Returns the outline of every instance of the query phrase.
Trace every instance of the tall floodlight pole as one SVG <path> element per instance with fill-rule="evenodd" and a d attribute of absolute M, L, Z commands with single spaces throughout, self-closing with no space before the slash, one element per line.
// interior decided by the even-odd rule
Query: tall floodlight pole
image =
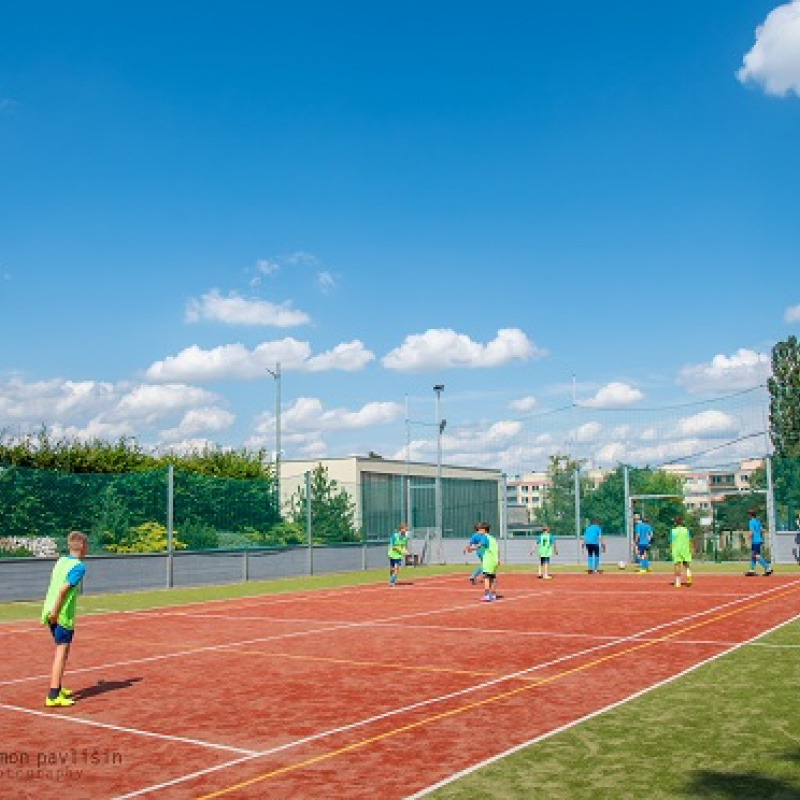
<path fill-rule="evenodd" d="M 280 518 L 280 473 L 281 451 L 281 369 L 280 362 L 277 362 L 274 371 L 268 368 L 267 371 L 274 379 L 275 391 L 275 462 L 274 460 L 276 489 L 277 513 Z"/>
<path fill-rule="evenodd" d="M 436 535 L 440 542 L 443 535 L 442 485 L 442 436 L 446 423 L 441 417 L 441 411 L 440 407 L 441 393 L 444 389 L 444 385 L 438 384 L 433 387 L 436 397 L 437 442 L 437 466 L 435 490 L 435 517 Z"/>

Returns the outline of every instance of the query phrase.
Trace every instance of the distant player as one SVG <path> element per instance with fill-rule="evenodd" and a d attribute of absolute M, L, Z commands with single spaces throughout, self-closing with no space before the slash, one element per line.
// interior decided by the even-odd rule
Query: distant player
<path fill-rule="evenodd" d="M 642 574 L 650 571 L 649 562 L 649 552 L 653 536 L 653 530 L 647 519 L 643 517 L 635 522 L 634 533 L 634 539 L 639 565 L 638 573 Z"/>
<path fill-rule="evenodd" d="M 530 552 L 531 556 L 538 549 L 540 564 L 539 562 L 538 575 L 539 579 L 549 580 L 553 577 L 549 574 L 549 568 L 551 556 L 558 553 L 554 538 L 551 533 L 549 526 L 544 525 L 535 542 Z"/>
<path fill-rule="evenodd" d="M 583 541 L 582 545 L 587 554 L 587 572 L 596 574 L 600 572 L 600 553 L 604 548 L 602 538 L 602 532 L 599 521 L 596 517 L 585 530 L 583 536 Z"/>
<path fill-rule="evenodd" d="M 388 548 L 389 568 L 389 584 L 392 588 L 396 583 L 401 564 L 407 552 L 408 547 L 407 526 L 405 523 L 401 523 L 395 532 L 390 535 Z"/>
<path fill-rule="evenodd" d="M 470 547 L 475 545 L 475 552 L 479 562 L 477 566 L 471 575 L 469 580 L 474 586 L 482 572 L 483 545 L 484 539 L 483 534 L 479 532 L 479 524 L 474 524 L 474 532 L 464 549 L 464 554 L 470 552 Z"/>
<path fill-rule="evenodd" d="M 680 588 L 682 574 L 685 574 L 686 587 L 692 586 L 692 574 L 691 570 L 692 554 L 692 536 L 690 531 L 685 527 L 681 516 L 676 516 L 674 520 L 675 527 L 671 530 L 670 539 L 674 573 L 674 587 Z"/>
<path fill-rule="evenodd" d="M 53 568 L 50 582 L 41 613 L 41 622 L 48 626 L 56 646 L 51 673 L 50 688 L 45 703 L 45 707 L 63 707 L 73 705 L 75 701 L 70 690 L 61 685 L 74 635 L 78 588 L 85 574 L 85 566 L 82 560 L 87 553 L 87 537 L 81 532 L 73 531 L 66 537 L 69 554 L 59 558 Z"/>
<path fill-rule="evenodd" d="M 490 602 L 497 599 L 496 588 L 497 571 L 499 564 L 499 547 L 496 538 L 490 534 L 490 523 L 482 522 L 477 525 L 476 533 L 480 538 L 478 543 L 468 545 L 466 549 L 469 552 L 476 552 L 478 548 L 482 548 L 482 569 L 484 580 L 484 591 L 483 602 Z"/>
<path fill-rule="evenodd" d="M 750 509 L 748 513 L 750 518 L 748 524 L 750 541 L 751 557 L 750 568 L 745 574 L 748 576 L 755 576 L 757 573 L 756 569 L 757 563 L 761 565 L 764 571 L 764 576 L 770 576 L 773 572 L 770 563 L 765 559 L 761 552 L 764 541 L 761 521 L 757 517 L 755 509 Z"/>

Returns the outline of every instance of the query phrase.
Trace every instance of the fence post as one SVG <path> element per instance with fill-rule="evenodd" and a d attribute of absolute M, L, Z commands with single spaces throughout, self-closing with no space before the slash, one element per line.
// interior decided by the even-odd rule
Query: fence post
<path fill-rule="evenodd" d="M 167 523 L 166 527 L 167 541 L 167 588 L 172 588 L 174 579 L 173 546 L 174 504 L 174 469 L 172 463 L 167 466 Z"/>
<path fill-rule="evenodd" d="M 574 472 L 574 497 L 575 519 L 576 553 L 576 563 L 581 564 L 581 549 L 580 545 L 581 537 L 581 512 L 580 489 L 580 468 L 578 465 Z"/>
<path fill-rule="evenodd" d="M 766 505 L 767 520 L 769 527 L 769 558 L 772 563 L 775 560 L 776 554 L 775 550 L 776 518 L 774 498 L 774 491 L 772 467 L 772 457 L 768 454 L 765 458 L 765 462 L 767 482 Z"/>
<path fill-rule="evenodd" d="M 309 576 L 313 575 L 313 546 L 312 523 L 311 485 L 311 472 L 306 470 L 305 475 L 306 505 L 306 527 L 308 550 L 308 572 Z"/>

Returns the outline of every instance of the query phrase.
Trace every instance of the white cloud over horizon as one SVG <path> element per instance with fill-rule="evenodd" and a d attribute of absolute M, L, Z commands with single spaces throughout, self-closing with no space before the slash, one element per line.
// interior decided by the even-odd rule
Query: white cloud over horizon
<path fill-rule="evenodd" d="M 428 329 L 422 334 L 408 335 L 400 346 L 390 351 L 382 360 L 383 366 L 390 370 L 401 372 L 419 372 L 450 368 L 484 368 L 501 366 L 515 360 L 527 360 L 543 358 L 548 352 L 539 348 L 518 328 L 499 329 L 496 338 L 485 344 L 475 342 L 468 336 L 447 328 Z"/>
<path fill-rule="evenodd" d="M 216 288 L 197 298 L 192 298 L 187 303 L 184 318 L 187 323 L 216 322 L 228 325 L 285 327 L 294 327 L 308 324 L 310 319 L 307 313 L 292 309 L 290 303 L 276 304 L 262 299 L 241 297 L 237 292 L 230 292 L 226 298 Z"/>
<path fill-rule="evenodd" d="M 787 308 L 784 315 L 784 320 L 789 323 L 800 322 L 800 304 Z"/>
<path fill-rule="evenodd" d="M 752 388 L 765 382 L 771 371 L 771 360 L 768 355 L 740 347 L 731 357 L 720 354 L 714 356 L 711 362 L 707 363 L 687 366 L 680 370 L 677 381 L 689 394 L 712 393 L 722 394 Z"/>
<path fill-rule="evenodd" d="M 610 408 L 627 406 L 637 402 L 643 398 L 643 393 L 626 383 L 618 382 L 610 382 L 599 389 L 593 397 L 582 404 L 593 408 Z"/>
<path fill-rule="evenodd" d="M 144 371 L 147 379 L 155 382 L 172 381 L 219 381 L 224 379 L 251 380 L 264 378 L 266 370 L 279 363 L 284 371 L 315 372 L 328 370 L 359 371 L 376 358 L 359 340 L 337 345 L 329 351 L 312 356 L 310 344 L 288 337 L 281 340 L 264 342 L 250 350 L 240 343 L 223 345 L 207 350 L 193 344 L 175 355 L 153 363 Z"/>
<path fill-rule="evenodd" d="M 736 73 L 738 80 L 743 83 L 754 83 L 762 87 L 765 93 L 773 96 L 784 97 L 792 92 L 800 98 L 800 0 L 793 1 L 779 6 L 769 12 L 763 23 L 757 27 L 755 36 L 756 40 L 750 51 L 743 57 L 743 65 Z"/>

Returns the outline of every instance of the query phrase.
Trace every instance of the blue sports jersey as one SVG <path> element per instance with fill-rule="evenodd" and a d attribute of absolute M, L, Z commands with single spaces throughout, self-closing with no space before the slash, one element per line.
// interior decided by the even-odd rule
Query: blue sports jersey
<path fill-rule="evenodd" d="M 474 546 L 478 548 L 476 551 L 478 557 L 482 557 L 484 551 L 489 545 L 489 539 L 487 535 L 476 532 L 470 537 L 469 546 Z"/>
<path fill-rule="evenodd" d="M 763 542 L 762 528 L 760 520 L 756 518 L 751 518 L 748 524 L 752 539 L 751 540 L 751 544 L 762 544 Z"/>
<path fill-rule="evenodd" d="M 647 523 L 641 521 L 636 523 L 635 528 L 635 539 L 638 544 L 643 545 L 649 544 L 652 536 L 652 527 Z"/>
<path fill-rule="evenodd" d="M 585 544 L 599 544 L 601 535 L 601 529 L 599 525 L 595 524 L 590 524 L 584 532 L 584 540 Z"/>

